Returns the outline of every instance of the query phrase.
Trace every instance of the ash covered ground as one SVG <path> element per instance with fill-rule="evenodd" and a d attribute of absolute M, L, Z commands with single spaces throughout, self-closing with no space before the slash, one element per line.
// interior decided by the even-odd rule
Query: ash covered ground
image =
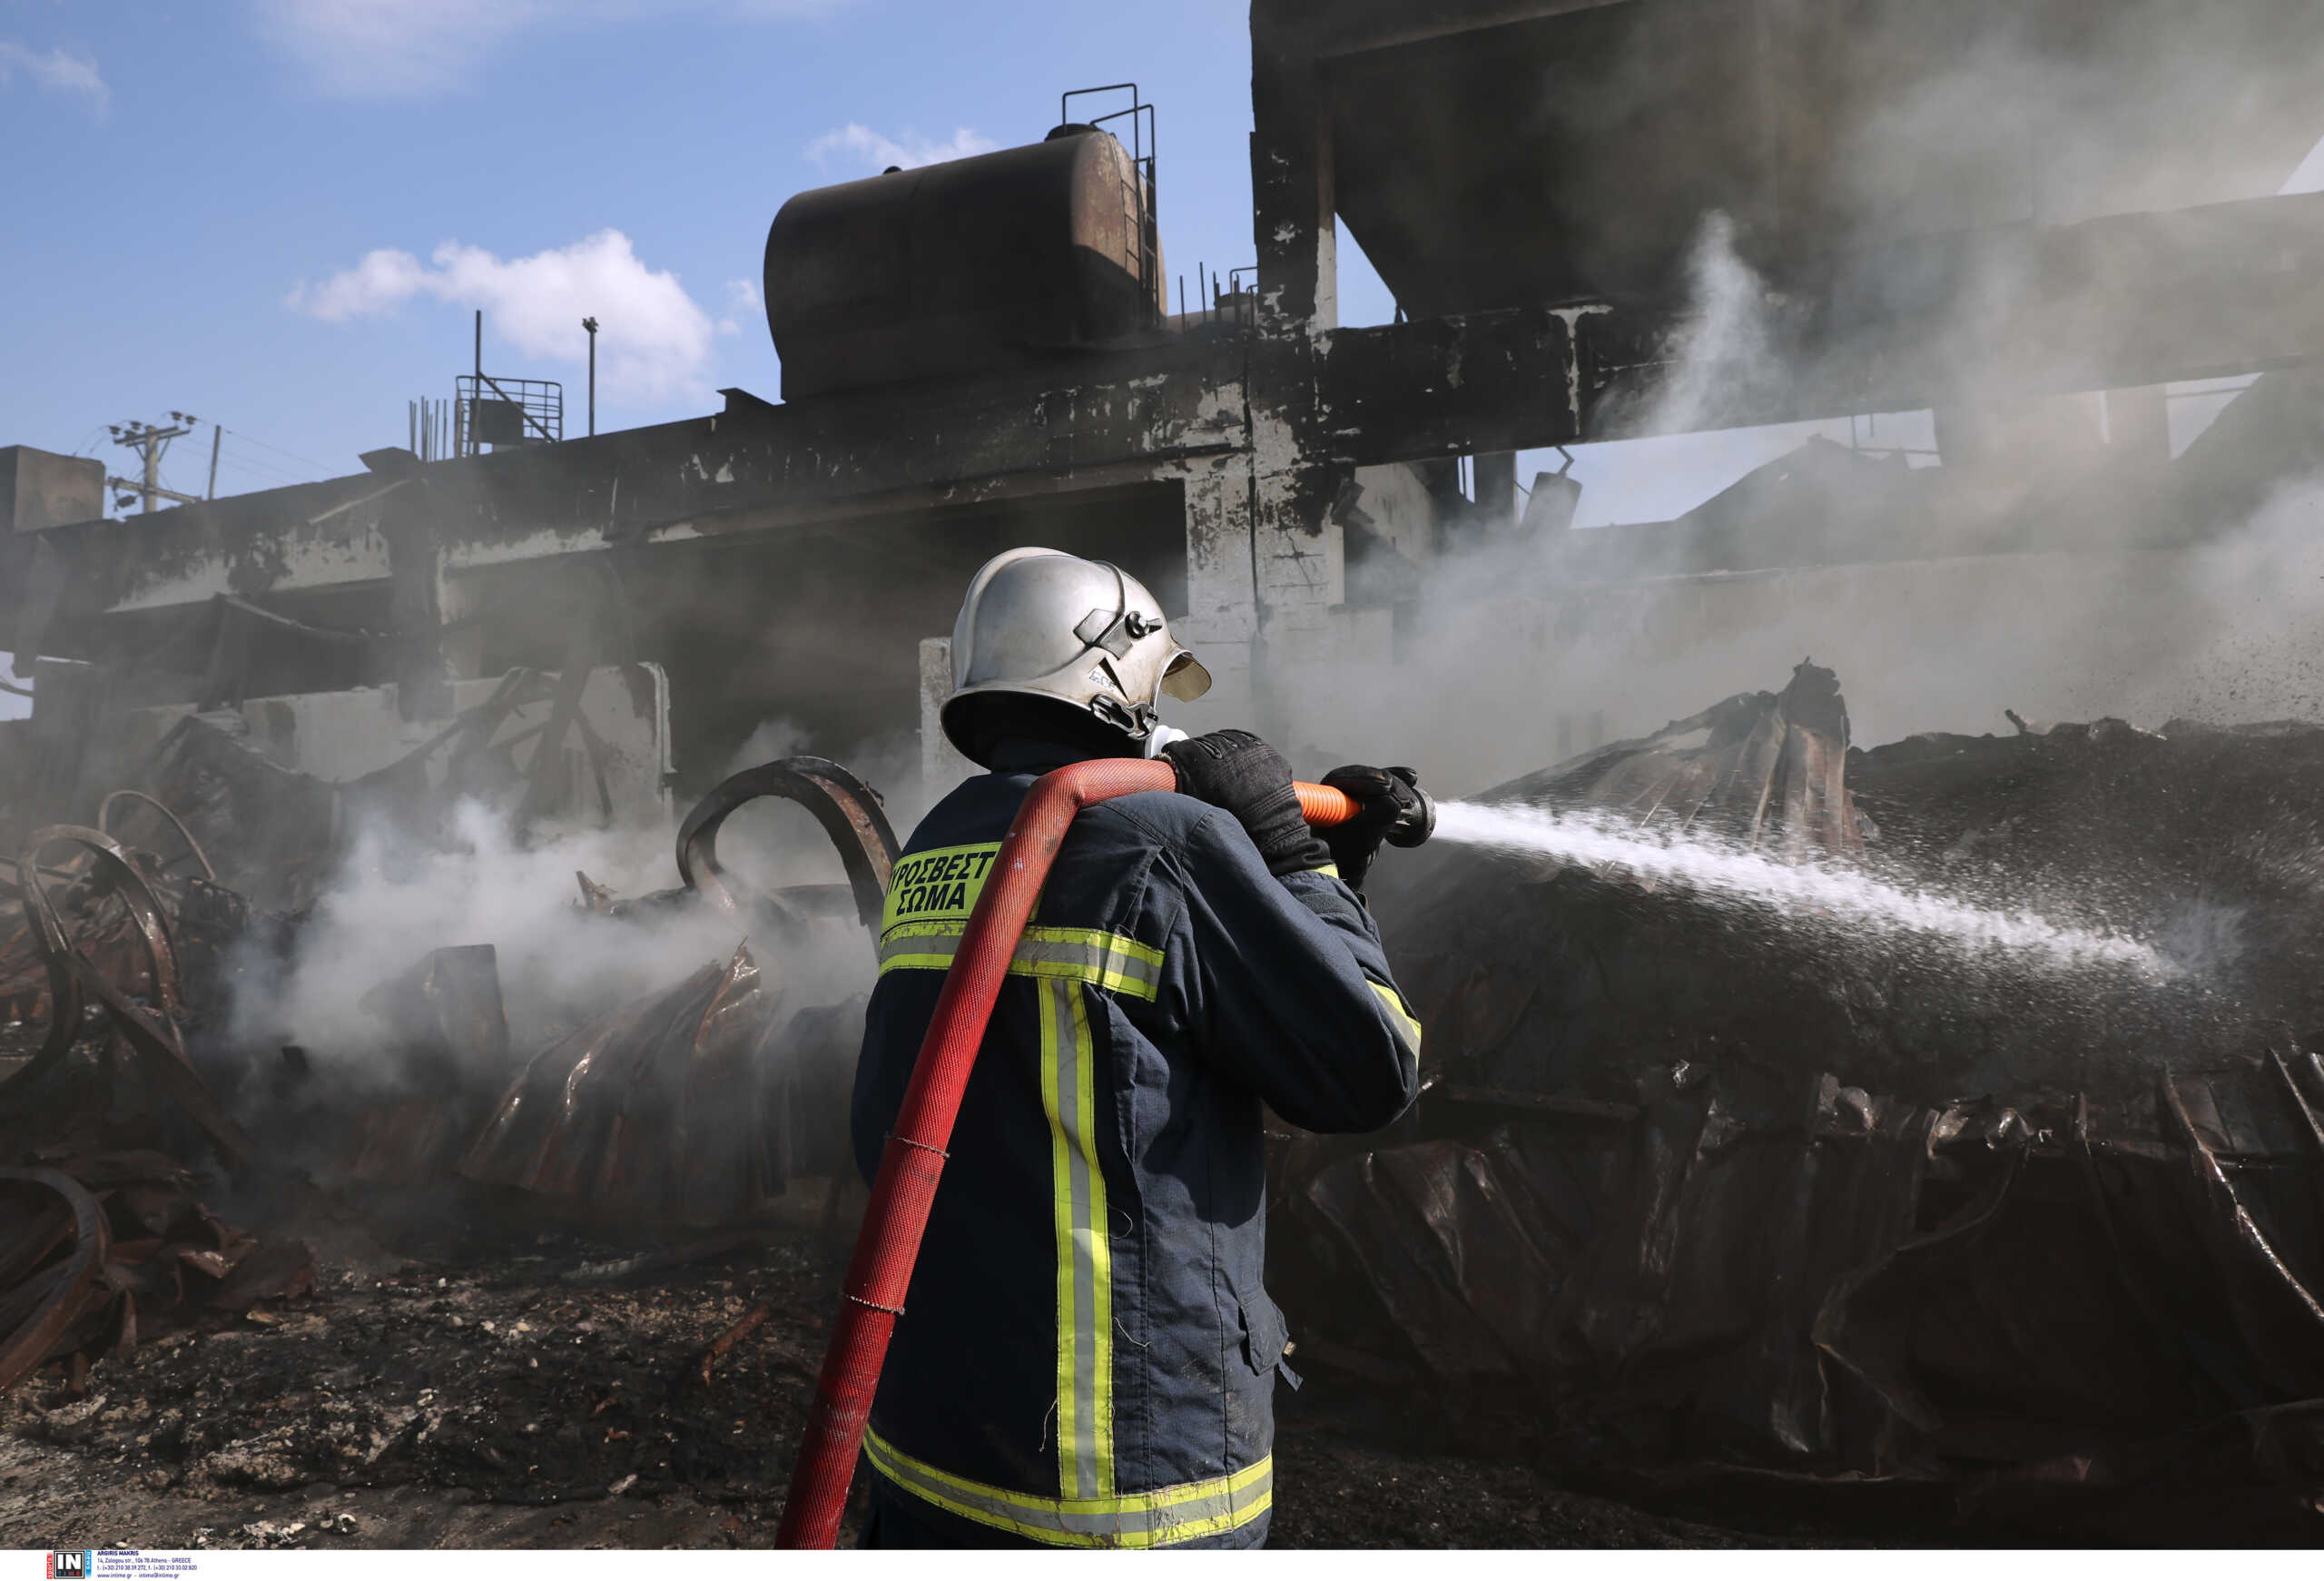
<path fill-rule="evenodd" d="M 678 1270 L 615 1273 L 636 1251 L 559 1231 L 390 1224 L 316 1201 L 297 1217 L 320 1260 L 314 1290 L 235 1317 L 207 1320 L 102 1361 L 77 1388 L 38 1377 L 0 1404 L 0 1544 L 20 1547 L 768 1546 L 836 1292 L 840 1257 L 812 1226 Z M 1799 1541 L 1819 1529 L 1778 1521 L 1746 1530 L 1653 1513 L 1582 1492 L 1488 1444 L 1448 1445 L 1352 1380 L 1319 1371 L 1283 1400 L 1274 1546 L 1725 1546 Z M 770 1315 L 704 1374 L 705 1350 L 763 1303 Z M 862 1516 L 860 1492 L 842 1540 L 852 1544 Z"/>

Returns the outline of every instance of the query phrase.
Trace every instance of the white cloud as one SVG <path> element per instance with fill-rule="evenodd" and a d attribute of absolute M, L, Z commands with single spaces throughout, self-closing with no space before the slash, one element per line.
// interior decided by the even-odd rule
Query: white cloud
<path fill-rule="evenodd" d="M 20 73 L 44 91 L 83 97 L 100 119 L 109 112 L 110 92 L 94 60 L 70 54 L 60 47 L 39 53 L 14 40 L 0 39 L 0 85 L 6 85 Z"/>
<path fill-rule="evenodd" d="M 304 74 L 313 87 L 336 96 L 363 99 L 412 99 L 472 85 L 495 53 L 516 35 L 540 29 L 606 26 L 690 13 L 715 20 L 748 21 L 815 15 L 840 8 L 850 0 L 249 0 L 261 35 Z"/>
<path fill-rule="evenodd" d="M 580 319 L 598 318 L 599 392 L 615 402 L 648 402 L 676 397 L 703 398 L 713 351 L 714 322 L 669 271 L 649 271 L 622 232 L 607 228 L 568 246 L 506 261 L 480 248 L 448 241 L 437 248 L 427 263 L 401 250 L 376 250 L 353 266 L 315 284 L 300 283 L 288 298 L 290 308 L 327 321 L 377 316 L 422 295 L 466 308 L 482 308 L 490 331 L 527 355 L 583 364 L 588 349 Z"/>
<path fill-rule="evenodd" d="M 715 323 L 716 331 L 722 335 L 737 335 L 744 332 L 745 317 L 753 319 L 763 312 L 763 305 L 758 284 L 747 279 L 736 278 L 724 282 L 725 310 Z"/>
<path fill-rule="evenodd" d="M 994 151 L 1000 144 L 966 127 L 956 128 L 949 140 L 935 143 L 907 130 L 901 140 L 890 138 L 862 124 L 852 123 L 816 137 L 806 148 L 806 156 L 821 165 L 829 165 L 835 157 L 876 172 L 895 165 L 908 169 Z"/>

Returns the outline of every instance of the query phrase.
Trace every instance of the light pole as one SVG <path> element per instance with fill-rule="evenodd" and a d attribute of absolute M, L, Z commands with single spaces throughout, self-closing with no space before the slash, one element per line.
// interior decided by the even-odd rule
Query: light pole
<path fill-rule="evenodd" d="M 595 431 L 596 341 L 599 325 L 594 315 L 582 320 L 582 326 L 588 334 L 588 434 L 594 437 Z"/>

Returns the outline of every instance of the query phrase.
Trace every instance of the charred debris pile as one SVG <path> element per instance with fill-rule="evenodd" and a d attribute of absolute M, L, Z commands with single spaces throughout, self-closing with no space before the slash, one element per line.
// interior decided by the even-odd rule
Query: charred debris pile
<path fill-rule="evenodd" d="M 1381 870 L 1373 902 L 1426 1033 L 1423 1101 L 1385 1136 L 1275 1139 L 1273 1285 L 1326 1398 L 1375 1399 L 1460 1454 L 1526 1459 L 1622 1496 L 2030 1537 L 2314 1539 L 2324 1463 L 2324 993 L 2312 958 L 2324 918 L 2324 727 L 2064 725 L 1852 750 L 1837 677 L 1803 665 L 1788 683 L 1513 782 L 1481 799 L 1715 831 L 1733 845 L 2152 942 L 2169 969 L 2066 968 L 1692 893 L 1630 874 L 1439 845 Z M 163 1486 L 455 1481 L 509 1500 L 596 1497 L 615 1485 L 772 1491 L 804 1402 L 850 1210 L 844 1120 L 861 1003 L 793 1007 L 784 979 L 817 936 L 873 928 L 896 845 L 875 793 L 832 763 L 789 758 L 728 780 L 680 826 L 672 888 L 623 898 L 582 874 L 574 904 L 611 930 L 716 907 L 748 944 L 527 1047 L 512 1035 L 492 939 L 448 939 L 419 961 L 383 961 L 362 1005 L 391 1035 L 377 1081 L 330 1083 L 314 1050 L 255 1044 L 237 996 L 292 960 L 345 845 L 353 792 L 286 773 L 192 719 L 85 825 L 33 831 L 0 884 L 0 1385 L 54 1442 L 97 1443 L 109 1374 L 169 1420 L 135 1440 Z M 840 849 L 847 883 L 754 891 L 717 858 L 720 825 L 763 795 L 803 804 Z M 337 1379 L 292 1429 L 237 1394 L 234 1351 L 188 1341 L 256 1325 Z M 389 780 L 359 792 L 424 832 L 448 793 Z M 682 1272 L 747 1244 L 773 1258 L 751 1292 Z M 454 1402 L 447 1369 L 532 1401 L 518 1411 Z M 719 1411 L 682 1405 L 720 1367 L 753 1381 Z"/>
<path fill-rule="evenodd" d="M 2324 997 L 2313 963 L 2323 913 L 2324 727 L 2024 724 L 2009 737 L 1925 736 L 1851 752 L 1836 677 L 1803 665 L 1782 693 L 1738 696 L 1697 717 L 1506 786 L 1484 798 L 1716 828 L 1726 839 L 2158 942 L 2165 970 L 2075 969 L 1753 906 L 1713 905 L 1622 874 L 1433 848 L 1374 903 L 1427 1033 L 1427 1096 L 1395 1142 L 1288 1142 L 1276 1198 L 1278 1278 L 1313 1361 L 1371 1379 L 1623 1488 L 1915 1516 L 1979 1529 L 2102 1540 L 2316 1540 L 2324 1470 Z"/>
<path fill-rule="evenodd" d="M 294 964 L 356 816 L 396 816 L 414 840 L 448 818 L 448 794 L 418 778 L 338 788 L 279 767 L 196 718 L 162 742 L 140 787 L 107 796 L 94 823 L 34 828 L 0 887 L 0 1393 L 22 1385 L 83 1395 L 92 1369 L 176 1333 L 213 1329 L 314 1288 L 317 1253 L 298 1230 L 434 1202 L 454 1220 L 483 1215 L 528 1245 L 536 1230 L 579 1227 L 588 1245 L 632 1254 L 584 1265 L 631 1275 L 763 1241 L 768 1226 L 794 1213 L 793 1181 L 812 1176 L 839 1210 L 843 1114 L 862 1001 L 794 1006 L 785 965 L 825 930 L 855 933 L 874 920 L 896 845 L 876 794 L 837 764 L 795 757 L 735 776 L 707 796 L 679 828 L 674 887 L 625 899 L 579 873 L 575 907 L 595 926 L 644 939 L 666 919 L 705 907 L 726 914 L 741 946 L 634 1000 L 563 1027 L 536 1048 L 515 1045 L 492 942 L 448 941 L 416 962 L 385 961 L 359 1006 L 379 1032 L 359 1080 L 314 1049 L 262 1041 L 245 1010 Z M 718 830 L 735 809 L 767 795 L 801 802 L 841 844 L 847 883 L 754 890 L 718 861 Z"/>

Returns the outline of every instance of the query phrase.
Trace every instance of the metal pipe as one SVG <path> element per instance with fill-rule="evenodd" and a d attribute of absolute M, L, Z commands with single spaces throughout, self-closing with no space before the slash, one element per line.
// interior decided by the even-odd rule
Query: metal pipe
<path fill-rule="evenodd" d="M 1167 760 L 1101 759 L 1073 765 L 1044 776 L 1032 786 L 1001 845 L 989 881 L 971 913 L 942 988 L 876 1175 L 793 1472 L 775 1545 L 790 1548 L 830 1548 L 834 1545 L 895 1319 L 901 1314 L 961 1100 L 1009 964 L 1065 835 L 1082 808 L 1123 795 L 1177 788 L 1176 770 Z M 1303 815 L 1312 825 L 1346 823 L 1357 810 L 1352 797 L 1324 786 L 1295 784 Z"/>

